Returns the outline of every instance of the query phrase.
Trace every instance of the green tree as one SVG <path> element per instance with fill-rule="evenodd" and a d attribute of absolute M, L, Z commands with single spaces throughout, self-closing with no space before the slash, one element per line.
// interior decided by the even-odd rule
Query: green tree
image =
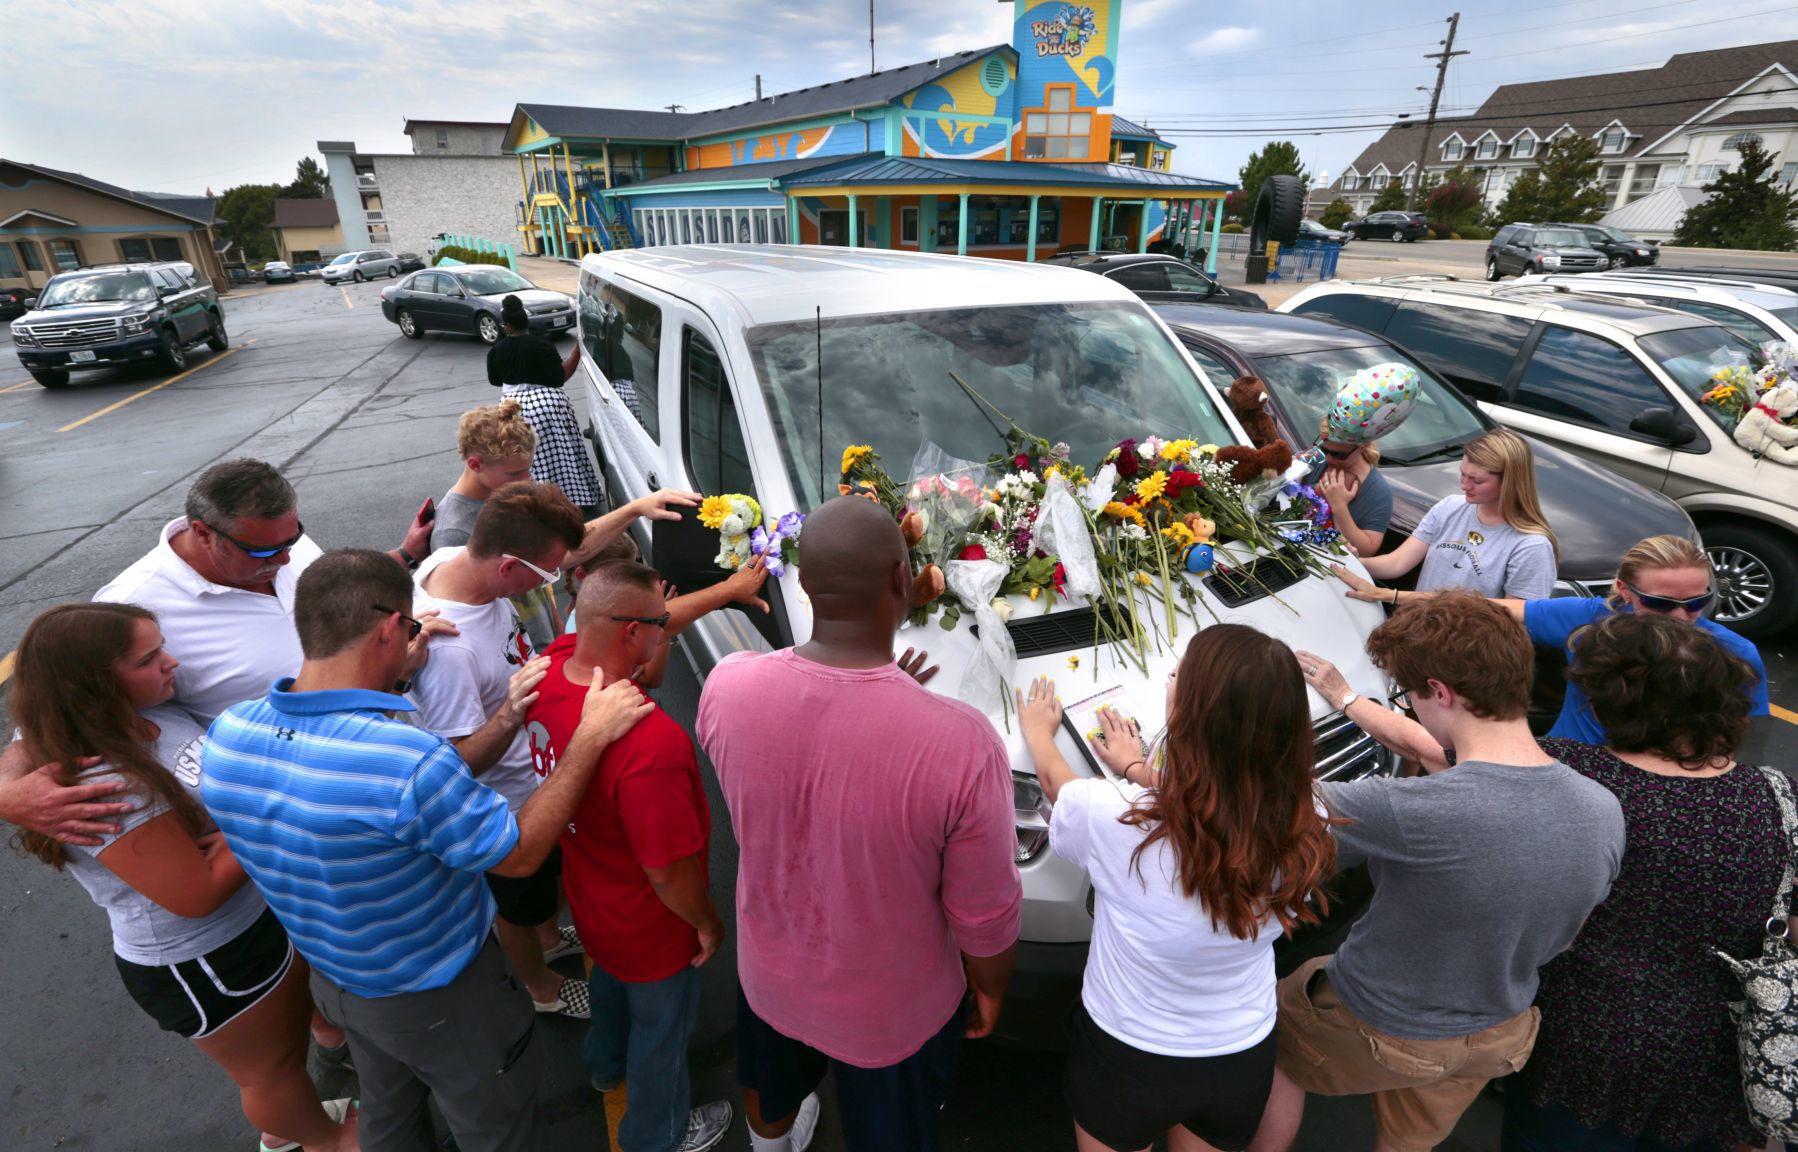
<path fill-rule="evenodd" d="M 1327 228 L 1335 229 L 1339 228 L 1349 219 L 1355 215 L 1352 205 L 1341 197 L 1337 197 L 1326 206 L 1320 215 L 1320 222 Z"/>
<path fill-rule="evenodd" d="M 1739 147 L 1740 164 L 1735 171 L 1726 171 L 1702 187 L 1710 198 L 1687 210 L 1672 243 L 1682 246 L 1788 251 L 1798 248 L 1798 230 L 1792 222 L 1798 214 L 1798 193 L 1780 188 L 1771 172 L 1777 153 L 1767 153 L 1758 141 L 1747 141 Z"/>
<path fill-rule="evenodd" d="M 275 257 L 276 247 L 272 231 L 273 201 L 285 191 L 280 184 L 245 184 L 228 189 L 217 199 L 216 214 L 222 235 L 240 247 L 247 260 L 265 260 Z"/>
<path fill-rule="evenodd" d="M 1310 187 L 1310 176 L 1300 161 L 1297 146 L 1289 141 L 1273 141 L 1262 149 L 1252 153 L 1239 172 L 1239 180 L 1246 212 L 1252 214 L 1263 183 L 1268 177 L 1276 175 L 1290 175 L 1298 177 L 1303 187 Z"/>
<path fill-rule="evenodd" d="M 281 191 L 282 198 L 305 199 L 321 199 L 330 195 L 331 189 L 327 174 L 317 161 L 308 155 L 298 162 L 294 180 Z"/>
<path fill-rule="evenodd" d="M 1595 221 L 1604 214 L 1610 200 L 1600 181 L 1601 164 L 1598 140 L 1567 133 L 1552 143 L 1540 160 L 1540 197 L 1536 219 L 1555 222 L 1584 223 Z"/>
<path fill-rule="evenodd" d="M 1543 179 L 1538 169 L 1532 168 L 1522 173 L 1511 185 L 1504 198 L 1490 216 L 1494 227 L 1516 222 L 1530 222 L 1551 220 L 1555 218 L 1543 213 Z"/>
<path fill-rule="evenodd" d="M 1423 210 L 1428 216 L 1432 229 L 1442 236 L 1447 236 L 1463 225 L 1473 223 L 1478 219 L 1483 198 L 1479 177 L 1462 164 L 1441 175 L 1440 179 L 1423 197 Z"/>
<path fill-rule="evenodd" d="M 1378 212 L 1403 210 L 1406 206 L 1408 193 L 1400 180 L 1389 178 L 1388 182 L 1371 204 L 1368 210 L 1369 214 Z"/>

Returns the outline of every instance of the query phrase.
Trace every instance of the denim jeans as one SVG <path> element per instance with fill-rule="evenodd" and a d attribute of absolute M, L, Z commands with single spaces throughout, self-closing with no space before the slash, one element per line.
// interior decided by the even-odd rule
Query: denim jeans
<path fill-rule="evenodd" d="M 673 1152 L 685 1137 L 691 1104 L 687 1046 L 696 1024 L 701 986 L 701 971 L 690 966 L 663 980 L 647 983 L 620 982 L 595 965 L 590 976 L 591 1018 L 584 1054 L 591 1075 L 601 1082 L 628 1080 L 628 1104 L 617 1133 L 620 1152 Z"/>
<path fill-rule="evenodd" d="M 1722 1145 L 1710 1140 L 1679 1146 L 1668 1145 L 1651 1137 L 1629 1136 L 1608 1125 L 1598 1129 L 1586 1127 L 1566 1108 L 1557 1104 L 1535 1105 L 1519 1082 L 1513 1081 L 1506 1095 L 1500 1148 L 1504 1152 L 1726 1152 Z"/>

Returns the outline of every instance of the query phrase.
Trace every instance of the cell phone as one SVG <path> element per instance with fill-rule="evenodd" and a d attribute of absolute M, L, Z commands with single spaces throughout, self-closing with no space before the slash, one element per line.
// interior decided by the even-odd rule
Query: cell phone
<path fill-rule="evenodd" d="M 420 515 L 422 522 L 427 523 L 434 523 L 436 510 L 432 499 L 427 498 Z"/>

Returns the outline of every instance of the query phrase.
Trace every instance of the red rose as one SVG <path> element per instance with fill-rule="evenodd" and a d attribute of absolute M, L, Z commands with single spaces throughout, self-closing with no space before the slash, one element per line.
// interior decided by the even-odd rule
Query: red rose
<path fill-rule="evenodd" d="M 1064 566 L 1059 561 L 1055 566 L 1051 577 L 1052 585 L 1056 593 L 1061 595 L 1065 598 L 1067 594 L 1065 590 L 1066 574 Z"/>
<path fill-rule="evenodd" d="M 978 561 L 988 559 L 987 552 L 981 544 L 969 544 L 960 549 L 957 558 L 966 561 Z"/>
<path fill-rule="evenodd" d="M 1203 483 L 1202 478 L 1195 473 L 1178 470 L 1168 473 L 1167 486 L 1169 492 L 1176 495 L 1185 489 L 1199 486 Z"/>
<path fill-rule="evenodd" d="M 1137 476 L 1140 469 L 1140 459 L 1132 441 L 1126 441 L 1119 448 L 1119 452 L 1115 463 L 1119 477 L 1128 480 Z"/>
<path fill-rule="evenodd" d="M 1027 455 L 1023 454 L 1018 454 L 1013 459 L 1013 463 L 1015 468 L 1020 471 L 1026 471 L 1030 469 L 1030 461 Z"/>

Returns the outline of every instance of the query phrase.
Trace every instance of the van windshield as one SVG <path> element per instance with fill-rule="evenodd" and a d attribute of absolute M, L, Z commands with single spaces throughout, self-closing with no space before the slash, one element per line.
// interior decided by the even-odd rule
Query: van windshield
<path fill-rule="evenodd" d="M 836 492 L 839 453 L 850 444 L 872 445 L 895 480 L 906 481 L 919 448 L 933 444 L 953 458 L 981 462 L 1004 450 L 1005 416 L 1027 432 L 1070 445 L 1074 461 L 1089 468 L 1120 440 L 1154 435 L 1226 444 L 1235 440 L 1188 360 L 1138 304 L 1086 302 L 973 308 L 852 317 L 751 328 L 745 335 L 774 424 L 777 442 L 800 502 L 809 509 Z M 953 371 L 992 408 L 969 397 L 950 376 Z M 819 437 L 819 391 L 824 399 L 823 436 Z"/>
<path fill-rule="evenodd" d="M 338 257 L 331 261 L 331 265 L 340 265 L 354 262 L 357 255 L 356 253 L 347 253 Z"/>
<path fill-rule="evenodd" d="M 149 277 L 141 273 L 119 273 L 52 281 L 41 294 L 37 307 L 41 309 L 77 304 L 156 300 L 157 296 Z"/>
<path fill-rule="evenodd" d="M 1760 350 L 1753 344 L 1720 325 L 1706 325 L 1672 330 L 1640 337 L 1638 343 L 1679 385 L 1695 402 L 1717 385 L 1713 377 L 1718 370 L 1734 366 L 1756 367 L 1761 358 Z M 1715 421 L 1727 428 L 1733 428 L 1733 420 L 1721 408 L 1700 403 L 1701 408 Z"/>

